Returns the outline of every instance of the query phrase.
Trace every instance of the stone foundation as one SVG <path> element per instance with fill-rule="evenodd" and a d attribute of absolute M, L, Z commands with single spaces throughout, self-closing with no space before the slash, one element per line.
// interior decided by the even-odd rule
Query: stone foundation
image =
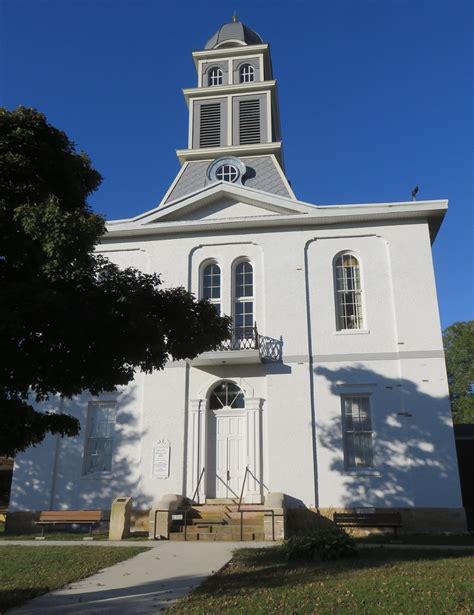
<path fill-rule="evenodd" d="M 444 533 L 461 534 L 467 532 L 466 517 L 464 508 L 423 508 L 370 508 L 366 510 L 379 513 L 388 512 L 400 512 L 402 519 L 402 527 L 398 529 L 398 534 L 440 534 Z M 337 512 L 358 512 L 362 507 L 354 508 L 296 508 L 287 510 L 288 524 L 288 535 L 301 534 L 316 529 L 321 529 L 334 527 L 333 514 Z M 351 533 L 358 536 L 380 533 L 391 532 L 390 528 L 385 529 L 371 528 L 347 528 Z"/>

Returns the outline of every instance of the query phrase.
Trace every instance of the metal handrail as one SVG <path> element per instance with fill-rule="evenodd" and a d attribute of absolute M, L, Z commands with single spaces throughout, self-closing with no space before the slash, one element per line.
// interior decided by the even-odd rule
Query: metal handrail
<path fill-rule="evenodd" d="M 269 492 L 269 488 L 261 481 L 257 478 L 249 468 L 249 466 L 246 466 L 246 468 L 242 485 L 241 493 L 238 505 L 238 512 L 240 512 L 240 508 L 242 503 L 243 495 L 245 487 L 246 480 L 247 478 L 247 474 L 250 474 L 254 479 L 256 481 Z"/>
<path fill-rule="evenodd" d="M 259 336 L 256 322 L 253 327 L 237 326 L 232 329 L 231 336 L 220 344 L 217 349 L 221 351 L 238 350 L 246 350 L 259 349 Z"/>
<path fill-rule="evenodd" d="M 250 467 L 246 466 L 241 492 L 238 505 L 238 512 L 240 512 L 243 495 L 244 492 L 246 479 L 249 472 L 249 468 Z"/>
<path fill-rule="evenodd" d="M 199 491 L 200 484 L 205 472 L 205 467 L 203 467 L 200 475 L 198 481 L 195 491 L 193 495 L 192 501 L 194 502 L 195 499 Z"/>

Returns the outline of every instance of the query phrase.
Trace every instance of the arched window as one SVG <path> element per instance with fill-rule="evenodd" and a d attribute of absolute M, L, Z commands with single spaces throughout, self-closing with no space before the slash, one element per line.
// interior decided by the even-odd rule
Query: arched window
<path fill-rule="evenodd" d="M 254 333 L 254 293 L 253 270 L 252 264 L 247 261 L 241 261 L 236 265 L 234 273 L 234 335 L 236 340 L 249 340 L 253 339 Z"/>
<path fill-rule="evenodd" d="M 234 383 L 225 381 L 216 386 L 211 393 L 209 400 L 209 408 L 212 410 L 219 410 L 225 407 L 232 408 L 244 408 L 245 403 L 243 391 Z"/>
<path fill-rule="evenodd" d="M 252 65 L 248 64 L 243 64 L 240 68 L 239 73 L 240 79 L 240 83 L 244 83 L 253 82 L 255 73 L 254 68 Z"/>
<path fill-rule="evenodd" d="M 208 83 L 209 86 L 213 86 L 222 85 L 223 81 L 223 72 L 221 68 L 217 67 L 213 67 L 209 72 Z"/>
<path fill-rule="evenodd" d="M 360 267 L 358 259 L 352 253 L 343 253 L 338 256 L 335 261 L 336 308 L 337 312 L 337 330 L 360 329 L 363 327 L 362 302 L 362 293 L 360 273 Z"/>
<path fill-rule="evenodd" d="M 213 304 L 219 316 L 221 312 L 221 271 L 219 265 L 215 263 L 210 263 L 202 269 L 201 296 L 202 298 L 207 299 Z"/>

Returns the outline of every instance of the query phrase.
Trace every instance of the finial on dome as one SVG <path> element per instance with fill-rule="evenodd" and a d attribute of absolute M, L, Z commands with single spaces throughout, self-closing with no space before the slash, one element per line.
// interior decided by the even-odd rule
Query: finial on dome
<path fill-rule="evenodd" d="M 232 18 L 232 22 L 234 23 L 237 23 L 238 21 L 238 17 L 236 12 L 235 10 Z"/>

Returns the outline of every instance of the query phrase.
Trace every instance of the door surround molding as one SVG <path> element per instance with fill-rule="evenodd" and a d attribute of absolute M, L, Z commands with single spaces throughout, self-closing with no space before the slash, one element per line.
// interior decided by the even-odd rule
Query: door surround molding
<path fill-rule="evenodd" d="M 191 450 L 188 458 L 190 462 L 191 490 L 187 497 L 192 497 L 196 489 L 202 469 L 207 466 L 207 457 L 209 446 L 209 417 L 211 412 L 216 416 L 227 414 L 227 416 L 243 416 L 245 425 L 244 441 L 246 466 L 258 480 L 251 476 L 247 477 L 243 500 L 248 503 L 262 503 L 263 498 L 262 445 L 262 412 L 264 399 L 255 397 L 245 397 L 245 407 L 241 409 L 230 408 L 226 410 L 222 409 L 212 410 L 208 409 L 208 398 L 191 399 L 189 404 L 190 416 L 190 434 L 189 445 Z M 205 474 L 201 481 L 196 499 L 200 503 L 205 503 L 208 482 L 208 478 Z"/>

